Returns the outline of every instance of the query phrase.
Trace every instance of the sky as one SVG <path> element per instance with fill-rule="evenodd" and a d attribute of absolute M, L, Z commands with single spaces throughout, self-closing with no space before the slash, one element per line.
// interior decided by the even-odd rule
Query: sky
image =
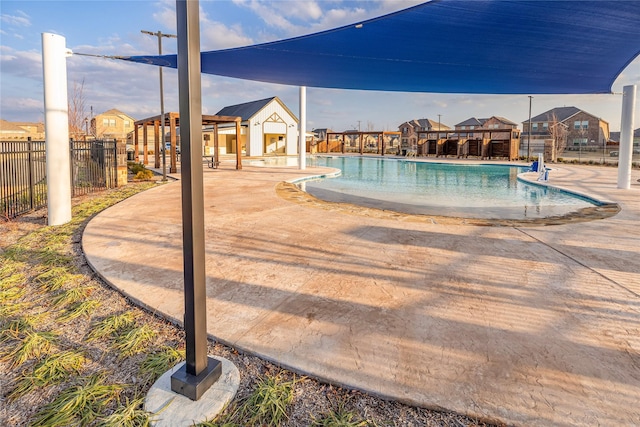
<path fill-rule="evenodd" d="M 62 1 L 0 0 L 0 118 L 5 120 L 35 122 L 44 121 L 43 100 L 41 34 L 45 32 L 65 36 L 67 47 L 75 53 L 102 55 L 154 55 L 158 53 L 158 37 L 143 34 L 140 30 L 176 34 L 175 0 L 98 1 L 94 0 Z M 307 88 L 307 129 L 328 128 L 338 131 L 351 129 L 372 130 L 396 130 L 400 124 L 412 119 L 429 118 L 451 127 L 471 117 L 484 118 L 500 116 L 520 124 L 528 119 L 530 99 L 528 95 L 480 95 L 386 92 Z M 201 51 L 206 51 L 272 41 L 311 33 L 353 23 L 409 7 L 422 2 L 409 0 L 352 1 L 332 0 L 315 1 L 277 0 L 200 0 Z M 117 60 L 73 55 L 67 59 L 68 87 L 83 83 L 87 115 L 96 114 L 115 108 L 137 119 L 153 116 L 160 112 L 158 67 Z M 202 74 L 202 114 L 214 114 L 226 106 L 277 96 L 298 116 L 298 87 L 248 81 Z M 533 117 L 555 107 L 575 106 L 607 121 L 611 131 L 620 131 L 623 86 L 640 83 L 640 58 L 636 58 L 621 74 L 613 85 L 613 94 L 583 95 L 533 95 L 531 103 Z M 165 111 L 178 111 L 177 69 L 164 69 Z M 163 38 L 163 54 L 176 53 L 176 39 Z M 640 107 L 636 106 L 635 127 L 640 126 Z"/>

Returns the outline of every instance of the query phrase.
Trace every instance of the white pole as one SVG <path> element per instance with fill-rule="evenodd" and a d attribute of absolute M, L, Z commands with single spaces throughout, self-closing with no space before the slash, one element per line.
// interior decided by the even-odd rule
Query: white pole
<path fill-rule="evenodd" d="M 68 121 L 67 80 L 66 57 L 72 53 L 65 46 L 65 38 L 56 34 L 42 33 L 43 79 L 44 91 L 46 165 L 47 187 L 48 225 L 60 225 L 71 221 L 71 168 Z"/>
<path fill-rule="evenodd" d="M 299 169 L 302 170 L 306 169 L 306 86 L 300 86 L 299 93 L 299 108 L 300 112 L 299 133 Z"/>
<path fill-rule="evenodd" d="M 620 143 L 618 169 L 618 180 L 617 187 L 621 189 L 630 189 L 633 146 L 633 132 L 636 96 L 636 85 L 629 85 L 623 87 L 623 97 L 621 121 Z"/>

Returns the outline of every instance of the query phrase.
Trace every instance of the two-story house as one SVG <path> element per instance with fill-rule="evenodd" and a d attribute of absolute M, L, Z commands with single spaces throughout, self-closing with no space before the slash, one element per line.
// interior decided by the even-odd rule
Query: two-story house
<path fill-rule="evenodd" d="M 452 140 L 457 140 L 458 157 L 476 156 L 484 158 L 501 157 L 505 157 L 512 161 L 518 158 L 518 148 L 520 140 L 520 131 L 517 124 L 503 117 L 497 116 L 493 116 L 489 118 L 477 118 L 473 117 L 466 120 L 455 125 L 455 132 L 451 137 Z"/>
<path fill-rule="evenodd" d="M 531 129 L 529 129 L 529 119 L 523 121 L 523 136 L 521 144 L 521 152 L 533 154 L 544 150 L 546 157 L 553 160 L 565 150 L 572 151 L 582 150 L 589 151 L 601 150 L 609 139 L 609 123 L 599 118 L 574 106 L 569 107 L 557 107 L 531 118 Z"/>
<path fill-rule="evenodd" d="M 438 121 L 425 118 L 423 119 L 416 119 L 405 122 L 398 126 L 401 142 L 400 150 L 402 155 L 412 154 L 419 155 L 424 155 L 431 154 L 436 155 L 439 153 L 438 149 L 439 141 L 446 141 L 448 133 L 452 130 L 449 126 L 445 125 Z"/>
<path fill-rule="evenodd" d="M 91 119 L 91 133 L 98 139 L 115 139 L 119 141 L 127 141 L 127 135 L 133 131 L 135 119 L 128 115 L 116 109 L 112 109 L 97 115 Z"/>

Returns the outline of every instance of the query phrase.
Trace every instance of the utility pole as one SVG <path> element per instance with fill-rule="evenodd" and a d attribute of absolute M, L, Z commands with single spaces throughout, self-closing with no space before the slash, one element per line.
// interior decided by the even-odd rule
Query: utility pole
<path fill-rule="evenodd" d="M 527 151 L 527 161 L 531 160 L 530 159 L 530 149 L 531 129 L 532 131 L 531 124 L 531 116 L 532 96 L 529 96 L 530 103 L 529 104 L 529 111 L 528 130 Z"/>
<path fill-rule="evenodd" d="M 160 96 L 161 122 L 161 132 L 162 136 L 161 141 L 163 177 L 162 181 L 167 181 L 166 172 L 166 162 L 165 133 L 164 103 L 163 94 L 163 68 L 161 65 L 159 68 Z M 158 37 L 158 51 L 159 55 L 162 55 L 162 37 L 173 38 L 177 38 L 177 35 L 168 34 L 164 34 L 160 31 L 154 32 L 143 30 L 141 30 L 142 33 Z"/>

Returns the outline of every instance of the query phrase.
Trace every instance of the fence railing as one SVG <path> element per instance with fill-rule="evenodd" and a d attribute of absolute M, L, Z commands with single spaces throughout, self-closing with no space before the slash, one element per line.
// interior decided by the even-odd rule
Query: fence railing
<path fill-rule="evenodd" d="M 0 141 L 0 215 L 6 219 L 14 218 L 32 210 L 45 207 L 47 203 L 46 164 L 45 141 Z M 71 187 L 73 196 L 81 195 L 117 186 L 116 141 L 70 141 L 71 167 Z"/>
<path fill-rule="evenodd" d="M 116 141 L 71 141 L 71 165 L 72 195 L 76 196 L 115 187 L 117 186 L 116 163 Z"/>

